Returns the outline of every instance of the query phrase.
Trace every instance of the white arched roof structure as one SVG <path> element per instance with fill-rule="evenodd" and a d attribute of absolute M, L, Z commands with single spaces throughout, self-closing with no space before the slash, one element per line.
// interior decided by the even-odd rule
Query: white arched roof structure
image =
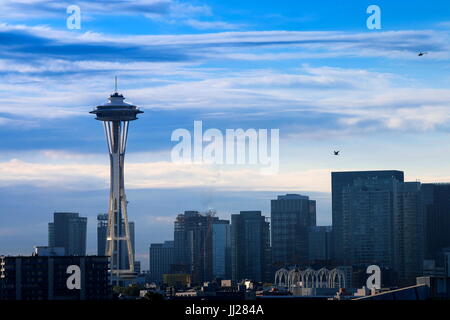
<path fill-rule="evenodd" d="M 287 269 L 283 268 L 278 270 L 277 270 L 275 274 L 275 284 L 278 285 L 283 286 L 287 286 L 288 282 L 289 271 Z"/>
<path fill-rule="evenodd" d="M 289 270 L 282 268 L 276 271 L 275 276 L 275 285 L 287 287 L 290 289 L 293 286 L 300 286 L 306 288 L 345 288 L 346 284 L 345 273 L 341 269 L 337 268 L 330 270 L 323 268 L 316 270 L 309 268 L 303 271 L 295 267 L 295 268 Z"/>
<path fill-rule="evenodd" d="M 330 272 L 329 270 L 325 268 L 321 268 L 321 269 L 317 271 L 317 275 L 316 277 L 317 281 L 316 286 L 318 288 L 326 288 L 328 285 L 328 283 Z"/>
<path fill-rule="evenodd" d="M 330 271 L 329 280 L 329 288 L 344 288 L 346 287 L 345 274 L 341 269 L 336 268 Z"/>

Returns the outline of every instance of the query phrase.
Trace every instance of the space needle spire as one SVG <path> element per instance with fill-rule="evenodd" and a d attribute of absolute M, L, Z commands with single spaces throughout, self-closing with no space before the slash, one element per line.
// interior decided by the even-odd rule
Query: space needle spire
<path fill-rule="evenodd" d="M 143 113 L 137 106 L 127 103 L 122 95 L 118 93 L 117 86 L 117 75 L 115 78 L 115 91 L 109 98 L 107 103 L 98 106 L 90 113 L 96 115 L 96 120 L 102 121 L 104 125 L 109 153 L 110 159 L 110 191 L 108 217 L 107 242 L 107 254 L 110 258 L 110 265 L 111 281 L 118 285 L 121 280 L 131 279 L 135 277 L 134 268 L 134 259 L 127 213 L 127 203 L 124 185 L 124 164 L 129 122 L 138 119 L 137 114 Z M 125 259 L 125 254 L 129 264 L 124 264 Z"/>

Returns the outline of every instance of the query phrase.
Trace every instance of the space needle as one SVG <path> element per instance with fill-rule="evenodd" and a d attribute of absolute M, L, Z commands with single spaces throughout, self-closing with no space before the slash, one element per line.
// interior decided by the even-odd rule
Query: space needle
<path fill-rule="evenodd" d="M 124 162 L 129 124 L 130 121 L 137 120 L 137 114 L 143 113 L 137 106 L 127 103 L 123 95 L 117 92 L 117 76 L 115 82 L 115 92 L 109 97 L 109 101 L 102 105 L 97 106 L 91 113 L 96 115 L 96 120 L 103 121 L 110 158 L 110 193 L 109 202 L 106 252 L 110 259 L 110 266 L 111 282 L 115 281 L 117 285 L 123 280 L 132 279 L 135 277 L 134 266 L 134 260 L 127 213 L 127 203 L 124 186 Z M 128 259 L 128 264 L 123 264 L 125 254 Z"/>

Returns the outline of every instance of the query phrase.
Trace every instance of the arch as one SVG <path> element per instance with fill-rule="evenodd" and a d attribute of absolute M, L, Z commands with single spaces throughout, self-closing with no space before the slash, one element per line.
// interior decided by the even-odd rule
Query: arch
<path fill-rule="evenodd" d="M 304 288 L 346 288 L 346 277 L 345 271 L 340 268 L 329 270 L 326 268 L 322 268 L 317 271 L 311 268 L 307 268 L 306 270 L 301 270 L 297 267 L 290 269 L 281 268 L 275 272 L 275 284 L 281 286 L 287 287 L 289 291 L 292 290 L 293 286 L 300 286 Z"/>
<path fill-rule="evenodd" d="M 316 271 L 310 268 L 308 268 L 303 272 L 303 276 L 304 280 L 303 287 L 308 288 L 315 288 L 316 286 Z"/>
<path fill-rule="evenodd" d="M 336 288 L 336 284 L 338 288 L 344 288 L 346 287 L 345 274 L 341 269 L 337 268 L 334 269 L 330 271 L 329 282 L 329 287 L 332 288 Z"/>
<path fill-rule="evenodd" d="M 328 286 L 329 282 L 330 272 L 329 270 L 325 268 L 321 268 L 321 269 L 317 271 L 316 276 L 316 282 L 317 280 L 316 287 L 319 288 L 325 288 Z"/>
<path fill-rule="evenodd" d="M 290 288 L 295 285 L 300 281 L 303 281 L 302 271 L 297 268 L 295 268 L 289 271 L 288 283 L 288 287 Z"/>
<path fill-rule="evenodd" d="M 289 272 L 284 268 L 280 268 L 282 269 L 277 270 L 275 274 L 275 285 L 284 286 L 285 288 L 288 284 L 288 280 Z"/>

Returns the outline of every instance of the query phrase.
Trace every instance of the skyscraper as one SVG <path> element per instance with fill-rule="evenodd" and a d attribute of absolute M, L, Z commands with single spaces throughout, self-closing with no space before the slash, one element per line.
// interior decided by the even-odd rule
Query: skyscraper
<path fill-rule="evenodd" d="M 313 226 L 309 227 L 308 234 L 308 255 L 309 253 L 308 259 L 309 263 L 314 263 L 329 264 L 332 258 L 331 254 L 333 245 L 332 240 L 332 226 Z"/>
<path fill-rule="evenodd" d="M 217 220 L 213 221 L 212 228 L 212 274 L 214 278 L 230 279 L 231 275 L 231 240 L 230 225 L 228 220 Z"/>
<path fill-rule="evenodd" d="M 373 178 L 362 178 L 354 180 L 352 185 L 344 186 L 342 190 L 342 229 L 343 235 L 342 240 L 343 252 L 342 261 L 346 264 L 361 267 L 375 264 L 381 267 L 395 270 L 398 276 L 398 285 L 409 285 L 415 283 L 415 278 L 421 275 L 423 258 L 423 216 L 420 183 L 416 182 L 400 182 L 395 177 L 385 178 L 371 177 Z"/>
<path fill-rule="evenodd" d="M 149 254 L 149 263 L 150 279 L 154 282 L 160 284 L 163 282 L 163 274 L 170 274 L 170 268 L 173 263 L 174 259 L 174 241 L 166 241 L 163 243 L 154 243 L 150 245 Z"/>
<path fill-rule="evenodd" d="M 124 164 L 129 122 L 137 119 L 137 114 L 143 113 L 134 105 L 124 102 L 125 98 L 117 92 L 117 77 L 116 80 L 116 92 L 109 97 L 109 102 L 96 107 L 91 113 L 96 115 L 96 119 L 103 122 L 105 130 L 110 158 L 111 173 L 110 180 L 110 190 L 108 218 L 107 255 L 111 257 L 110 267 L 112 276 L 110 279 L 118 284 L 121 279 L 126 279 L 135 275 L 134 268 L 134 259 L 127 212 L 127 203 L 124 186 Z M 126 251 L 129 263 L 129 268 L 123 269 L 123 250 L 121 250 L 121 241 L 125 241 L 126 245 Z"/>
<path fill-rule="evenodd" d="M 344 254 L 343 239 L 343 227 L 342 208 L 343 202 L 342 189 L 346 186 L 352 185 L 354 180 L 358 179 L 375 178 L 389 178 L 393 177 L 400 182 L 404 182 L 404 173 L 401 171 L 390 170 L 386 171 L 365 171 L 343 172 L 332 172 L 332 217 L 333 233 L 334 251 L 333 253 L 335 262 L 340 265 L 343 261 Z"/>
<path fill-rule="evenodd" d="M 364 267 L 375 263 L 381 267 L 393 267 L 394 240 L 393 235 L 394 197 L 395 179 L 385 179 L 369 178 L 367 179 L 356 179 L 352 185 L 343 187 L 342 192 L 343 199 L 342 204 L 342 217 L 343 221 L 342 228 L 343 233 L 342 244 L 344 253 L 342 257 L 345 264 L 360 266 Z"/>
<path fill-rule="evenodd" d="M 450 247 L 450 234 L 448 226 L 450 226 L 450 183 L 436 183 L 434 184 L 428 183 L 426 184 L 422 184 L 422 191 L 425 220 L 425 253 L 426 259 L 436 260 L 439 265 L 443 265 L 444 261 L 444 249 Z"/>
<path fill-rule="evenodd" d="M 308 261 L 308 233 L 309 227 L 316 225 L 316 202 L 313 200 L 309 200 L 309 197 L 296 194 L 286 194 L 288 195 L 278 196 L 277 200 L 271 200 L 271 218 L 272 262 L 281 266 L 287 264 L 306 264 Z"/>
<path fill-rule="evenodd" d="M 49 239 L 49 247 L 63 247 L 65 250 L 65 254 L 69 256 L 71 255 L 84 256 L 86 253 L 87 218 L 83 217 L 79 217 L 79 213 L 59 212 L 54 212 L 54 221 L 48 224 Z"/>
<path fill-rule="evenodd" d="M 396 198 L 396 208 L 394 205 L 394 218 L 393 222 L 394 244 L 394 268 L 398 273 L 400 285 L 411 285 L 416 283 L 416 277 L 422 276 L 425 246 L 425 229 L 423 205 L 420 182 L 404 182 L 406 183 L 397 182 Z"/>
<path fill-rule="evenodd" d="M 249 279 L 255 281 L 268 281 L 272 278 L 270 272 L 271 272 L 270 263 L 270 233 L 269 224 L 259 211 L 241 211 L 240 214 L 233 214 L 231 218 L 231 241 L 232 279 L 235 281 L 240 281 L 244 279 Z"/>
<path fill-rule="evenodd" d="M 177 273 L 187 273 L 192 275 L 192 283 L 198 283 L 208 281 L 212 279 L 212 227 L 212 223 L 219 220 L 211 214 L 202 215 L 197 211 L 186 211 L 182 214 L 178 215 L 175 222 L 174 235 L 174 263 L 172 266 L 172 272 Z"/>

